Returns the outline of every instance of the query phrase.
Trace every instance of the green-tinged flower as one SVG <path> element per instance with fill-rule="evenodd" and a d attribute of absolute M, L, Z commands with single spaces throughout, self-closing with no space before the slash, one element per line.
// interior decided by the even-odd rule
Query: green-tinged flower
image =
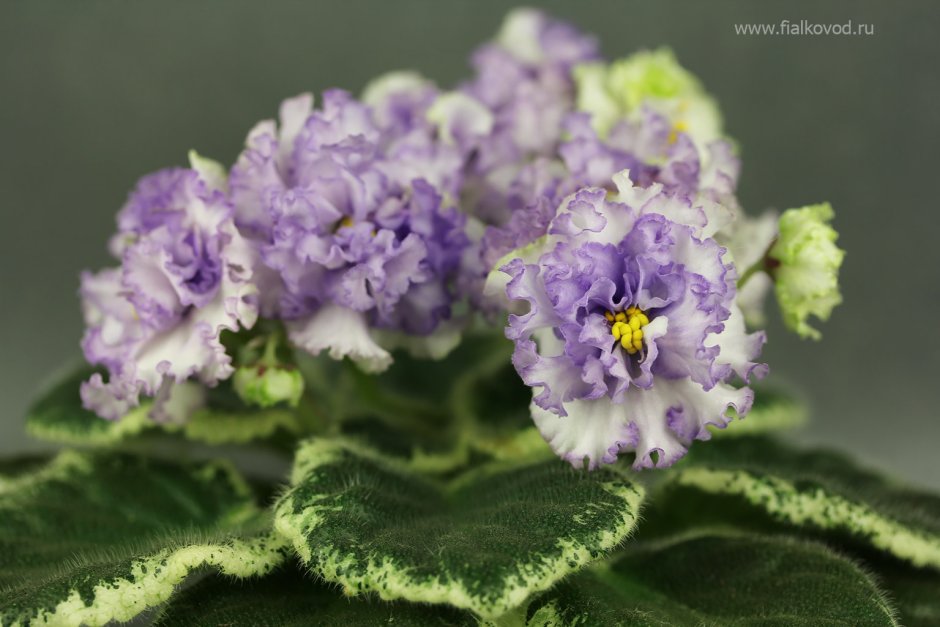
<path fill-rule="evenodd" d="M 191 168 L 197 172 L 210 190 L 219 190 L 225 192 L 228 190 L 228 174 L 226 168 L 219 162 L 201 155 L 195 150 L 191 149 L 188 154 L 189 163 Z"/>
<path fill-rule="evenodd" d="M 700 147 L 715 139 L 722 137 L 722 124 L 720 112 L 713 98 L 706 92 L 697 78 L 678 63 L 670 49 L 652 51 L 642 51 L 610 64 L 598 63 L 583 64 L 575 68 L 574 75 L 577 87 L 577 108 L 592 114 L 592 123 L 599 135 L 605 136 L 620 119 L 637 115 L 644 104 L 658 113 L 666 115 L 672 123 L 674 133 L 687 132 Z"/>
<path fill-rule="evenodd" d="M 296 369 L 289 369 L 278 367 L 269 367 L 261 365 L 239 367 L 233 376 L 233 386 L 241 399 L 247 403 L 267 408 L 283 402 L 292 407 L 297 406 L 303 393 L 304 387 L 304 381 L 300 372 Z"/>
<path fill-rule="evenodd" d="M 819 339 L 822 334 L 807 323 L 809 316 L 813 315 L 823 321 L 827 320 L 832 310 L 842 300 L 838 284 L 838 273 L 845 253 L 835 245 L 839 234 L 828 224 L 835 215 L 829 203 L 823 203 L 785 211 L 779 219 L 779 233 L 778 240 L 769 252 L 772 273 L 775 279 L 777 297 L 785 323 L 801 337 Z"/>

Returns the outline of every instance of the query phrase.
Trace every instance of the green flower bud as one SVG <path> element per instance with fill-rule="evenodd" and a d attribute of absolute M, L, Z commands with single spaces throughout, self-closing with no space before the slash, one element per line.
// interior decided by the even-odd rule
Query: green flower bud
<path fill-rule="evenodd" d="M 238 395 L 244 402 L 266 408 L 285 401 L 290 407 L 296 407 L 303 393 L 304 387 L 304 381 L 300 372 L 296 369 L 288 369 L 276 367 L 267 367 L 263 365 L 243 366 L 237 369 L 233 378 L 233 386 Z"/>
<path fill-rule="evenodd" d="M 820 339 L 821 333 L 807 324 L 808 316 L 813 315 L 823 321 L 827 320 L 833 308 L 842 301 L 838 283 L 838 273 L 845 253 L 835 245 L 839 234 L 828 224 L 834 217 L 833 208 L 827 203 L 786 210 L 779 219 L 779 233 L 777 241 L 768 253 L 769 268 L 775 280 L 775 291 L 785 324 L 803 338 Z"/>
<path fill-rule="evenodd" d="M 644 104 L 666 117 L 673 124 L 672 142 L 679 132 L 689 133 L 697 145 L 704 147 L 708 142 L 722 137 L 722 122 L 720 112 L 713 98 L 706 92 L 697 78 L 678 63 L 670 49 L 662 49 L 654 51 L 642 51 L 608 65 L 601 63 L 588 63 L 574 68 L 574 75 L 577 91 L 577 108 L 592 114 L 592 124 L 601 137 L 605 137 L 618 120 L 635 116 Z"/>

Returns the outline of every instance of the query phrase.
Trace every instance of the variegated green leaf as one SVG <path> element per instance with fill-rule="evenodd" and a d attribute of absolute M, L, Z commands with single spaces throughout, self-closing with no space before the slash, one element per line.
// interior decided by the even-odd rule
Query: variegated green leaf
<path fill-rule="evenodd" d="M 155 423 L 146 417 L 150 406 L 139 407 L 119 421 L 106 420 L 83 408 L 79 394 L 80 384 L 89 377 L 92 369 L 82 368 L 71 373 L 40 394 L 37 401 L 31 406 L 27 414 L 26 429 L 30 435 L 42 439 L 65 444 L 78 444 L 101 445 L 114 443 L 154 428 Z"/>
<path fill-rule="evenodd" d="M 180 433 L 187 439 L 215 445 L 228 443 L 241 444 L 274 436 L 279 433 L 296 435 L 308 428 L 304 420 L 304 415 L 310 413 L 310 408 L 302 403 L 296 410 L 285 405 L 266 408 L 261 408 L 245 405 L 232 389 L 231 381 L 224 381 L 216 387 L 207 390 L 207 406 L 196 411 L 187 421 L 178 427 Z"/>
<path fill-rule="evenodd" d="M 531 593 L 544 589 L 618 545 L 633 531 L 644 491 L 616 471 L 578 472 L 557 459 L 512 466 L 487 466 L 458 476 L 445 483 L 432 480 L 403 465 L 337 441 L 309 440 L 298 450 L 290 488 L 276 504 L 275 526 L 289 540 L 305 563 L 328 580 L 341 584 L 349 594 L 373 591 L 383 598 L 450 604 L 491 618 L 521 604 Z"/>
<path fill-rule="evenodd" d="M 864 569 L 822 545 L 784 537 L 750 535 L 720 532 L 701 532 L 656 541 L 629 543 L 624 552 L 606 565 L 591 568 L 565 581 L 532 601 L 527 610 L 527 627 L 685 625 L 724 627 L 746 626 L 897 625 L 893 608 Z"/>
<path fill-rule="evenodd" d="M 231 576 L 246 577 L 266 573 L 283 560 L 285 544 L 271 532 L 268 516 L 257 508 L 248 487 L 229 465 L 214 463 L 185 466 L 122 455 L 64 452 L 44 467 L 0 481 L 0 625 L 101 625 L 113 620 L 127 620 L 166 601 L 179 583 L 195 570 L 209 566 Z"/>
<path fill-rule="evenodd" d="M 48 456 L 39 454 L 27 454 L 13 457 L 0 459 L 0 493 L 4 492 L 16 481 L 18 477 L 29 474 L 41 468 L 49 461 Z"/>
<path fill-rule="evenodd" d="M 693 447 L 691 455 L 668 476 L 657 516 L 667 524 L 680 523 L 693 517 L 697 522 L 704 519 L 746 521 L 755 511 L 765 513 L 779 524 L 850 539 L 853 543 L 871 546 L 918 566 L 940 567 L 940 497 L 906 488 L 871 472 L 860 469 L 842 455 L 825 451 L 803 452 L 766 437 L 747 437 L 714 441 L 704 446 Z M 703 494 L 687 514 L 669 508 L 666 500 L 680 508 L 690 499 L 682 494 Z M 735 503 L 745 504 L 751 513 L 737 511 Z"/>
<path fill-rule="evenodd" d="M 295 568 L 285 568 L 269 576 L 248 581 L 229 581 L 219 577 L 207 578 L 176 596 L 155 623 L 161 627 L 189 627 L 193 625 L 245 627 L 264 625 L 283 627 L 295 626 L 348 627 L 375 627 L 385 625 L 397 627 L 476 627 L 477 621 L 467 612 L 444 606 L 382 601 L 374 597 L 363 596 L 353 599 L 344 596 L 338 588 L 323 583 Z"/>
<path fill-rule="evenodd" d="M 83 408 L 79 395 L 80 383 L 89 377 L 92 370 L 83 368 L 66 377 L 41 396 L 28 412 L 26 429 L 34 437 L 63 444 L 96 446 L 110 445 L 145 434 L 166 433 L 178 433 L 189 439 L 213 444 L 242 443 L 271 436 L 280 430 L 296 434 L 301 428 L 298 412 L 285 407 L 262 409 L 245 406 L 236 396 L 227 381 L 207 391 L 207 406 L 199 410 L 184 424 L 160 424 L 149 418 L 150 405 L 146 402 L 118 421 L 106 420 Z"/>

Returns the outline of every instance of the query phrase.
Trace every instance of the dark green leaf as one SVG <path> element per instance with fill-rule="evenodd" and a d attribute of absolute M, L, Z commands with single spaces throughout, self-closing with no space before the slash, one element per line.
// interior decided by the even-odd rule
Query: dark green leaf
<path fill-rule="evenodd" d="M 592 567 L 533 600 L 528 609 L 528 627 L 553 627 L 565 625 L 639 626 L 643 625 L 782 626 L 852 625 L 857 626 L 896 625 L 891 607 L 868 575 L 856 565 L 819 544 L 781 537 L 747 535 L 730 532 L 700 532 L 655 542 L 633 542 L 609 565 Z"/>
<path fill-rule="evenodd" d="M 489 466 L 466 473 L 445 484 L 434 482 L 403 465 L 331 440 L 310 440 L 298 450 L 291 487 L 276 505 L 276 528 L 289 539 L 306 564 L 329 580 L 342 584 L 349 594 L 374 591 L 384 598 L 451 604 L 491 618 L 519 605 L 533 592 L 542 590 L 618 545 L 630 534 L 636 522 L 643 490 L 615 471 L 579 472 L 557 459 L 514 466 Z"/>
<path fill-rule="evenodd" d="M 186 438 L 211 444 L 242 443 L 270 436 L 279 430 L 296 434 L 301 428 L 298 413 L 288 408 L 261 409 L 247 406 L 237 398 L 228 382 L 207 390 L 207 406 L 197 411 L 184 425 L 158 423 L 147 417 L 151 406 L 147 401 L 118 421 L 106 420 L 83 408 L 79 394 L 80 385 L 94 370 L 83 367 L 65 378 L 41 396 L 28 412 L 26 427 L 28 432 L 37 438 L 65 444 L 98 446 L 114 444 L 147 433 L 180 433 Z"/>
<path fill-rule="evenodd" d="M 417 360 L 396 352 L 395 365 L 380 376 L 368 376 L 350 369 L 347 383 L 333 375 L 332 393 L 326 388 L 320 394 L 333 396 L 334 415 L 342 422 L 342 433 L 361 440 L 384 453 L 401 459 L 421 472 L 446 473 L 466 465 L 477 459 L 518 459 L 523 456 L 551 457 L 552 453 L 533 426 L 530 416 L 531 389 L 522 383 L 510 362 L 512 344 L 499 333 L 476 332 L 468 335 L 460 346 L 442 361 Z M 317 379 L 322 382 L 331 378 L 323 373 L 329 366 L 319 362 Z M 336 389 L 348 390 L 340 395 Z"/>
<path fill-rule="evenodd" d="M 232 582 L 219 577 L 207 578 L 174 598 L 157 622 L 162 627 L 188 627 L 192 625 L 214 625 L 234 627 L 302 627 L 311 626 L 334 627 L 369 627 L 387 625 L 398 627 L 471 627 L 478 624 L 467 612 L 446 607 L 398 602 L 385 602 L 373 597 L 363 596 L 353 599 L 343 596 L 338 588 L 323 583 L 295 568 L 285 568 L 269 576 L 244 582 Z"/>
<path fill-rule="evenodd" d="M 268 518 L 255 505 L 247 485 L 227 464 L 211 463 L 187 467 L 129 456 L 65 452 L 42 468 L 0 482 L 0 623 L 103 624 L 111 620 L 126 620 L 167 600 L 179 582 L 195 569 L 211 566 L 228 575 L 245 577 L 267 572 L 283 559 L 284 544 L 271 533 Z"/>
<path fill-rule="evenodd" d="M 866 560 L 866 565 L 873 569 L 898 611 L 900 623 L 906 627 L 934 627 L 940 624 L 940 573 L 928 568 L 913 568 L 907 564 L 888 558 Z"/>
<path fill-rule="evenodd" d="M 28 411 L 26 426 L 28 433 L 38 438 L 60 443 L 97 445 L 110 444 L 139 434 L 154 427 L 155 423 L 146 417 L 150 405 L 141 406 L 119 421 L 106 420 L 83 408 L 79 393 L 80 385 L 95 371 L 86 367 L 74 371 L 43 393 Z"/>
<path fill-rule="evenodd" d="M 822 532 L 849 538 L 853 542 L 871 546 L 919 566 L 940 567 L 940 497 L 900 486 L 874 473 L 860 469 L 842 455 L 826 451 L 803 452 L 766 437 L 744 437 L 718 440 L 693 448 L 691 454 L 667 476 L 658 514 L 668 525 L 681 521 L 695 524 L 702 519 L 740 521 L 742 517 L 737 502 L 767 514 L 779 523 L 813 532 Z M 683 498 L 676 491 L 704 493 L 697 506 L 684 512 L 669 508 L 672 503 L 683 509 Z"/>

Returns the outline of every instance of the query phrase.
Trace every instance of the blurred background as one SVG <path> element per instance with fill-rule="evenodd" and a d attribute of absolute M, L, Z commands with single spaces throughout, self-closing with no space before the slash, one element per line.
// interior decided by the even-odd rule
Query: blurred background
<path fill-rule="evenodd" d="M 580 0 L 576 2 L 532 2 L 597 34 L 609 59 L 646 47 L 669 46 L 721 102 L 728 132 L 741 143 L 744 167 L 738 195 L 750 212 L 830 200 L 835 207 L 841 246 L 848 250 L 842 281 L 845 302 L 823 327 L 823 342 L 799 341 L 773 317 L 765 354 L 775 380 L 797 384 L 813 407 L 811 424 L 793 436 L 801 442 L 834 446 L 913 484 L 940 489 L 940 312 L 940 212 L 938 206 L 940 114 L 940 4 L 865 2 L 641 2 Z M 156 2 L 3 0 L 0 13 L 0 455 L 43 447 L 23 434 L 23 416 L 34 393 L 58 371 L 80 361 L 79 341 L 83 328 L 76 291 L 79 270 L 112 265 L 105 248 L 117 211 L 138 177 L 161 167 L 183 164 L 190 147 L 230 165 L 239 152 L 248 129 L 259 119 L 273 116 L 282 97 L 337 86 L 358 92 L 370 78 L 387 70 L 413 68 L 447 86 L 468 75 L 468 53 L 494 33 L 511 3 L 475 0 L 437 1 L 248 2 L 244 1 Z M 782 21 L 874 25 L 872 36 L 747 36 L 735 34 L 734 24 Z"/>

